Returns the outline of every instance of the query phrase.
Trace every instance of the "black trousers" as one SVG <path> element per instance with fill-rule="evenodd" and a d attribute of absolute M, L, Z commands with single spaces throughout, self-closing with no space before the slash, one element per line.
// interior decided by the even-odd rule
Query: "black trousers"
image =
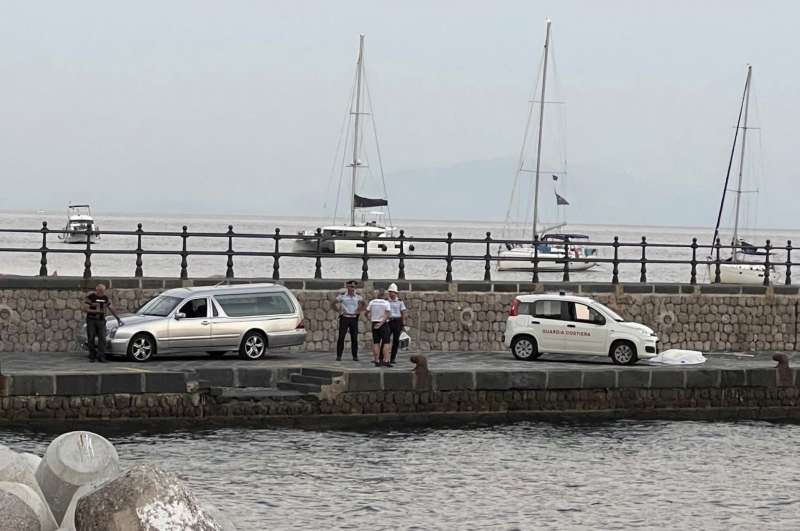
<path fill-rule="evenodd" d="M 356 359 L 358 355 L 358 317 L 352 317 L 341 315 L 339 318 L 339 328 L 337 342 L 337 359 L 341 358 L 344 349 L 345 337 L 349 331 L 351 344 L 351 351 L 353 359 Z"/>
<path fill-rule="evenodd" d="M 106 319 L 86 319 L 87 331 L 87 337 L 89 352 L 89 358 L 94 359 L 99 357 L 101 360 L 105 360 L 106 337 Z"/>
<path fill-rule="evenodd" d="M 389 320 L 388 324 L 389 326 L 391 337 L 391 362 L 395 361 L 398 351 L 399 347 L 400 335 L 403 331 L 404 327 L 402 318 L 394 318 Z"/>

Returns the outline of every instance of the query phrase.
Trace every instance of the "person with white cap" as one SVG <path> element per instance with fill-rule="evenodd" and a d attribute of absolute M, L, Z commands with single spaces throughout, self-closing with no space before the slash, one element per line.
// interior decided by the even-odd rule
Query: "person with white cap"
<path fill-rule="evenodd" d="M 394 364 L 396 359 L 400 340 L 400 336 L 404 330 L 404 320 L 406 316 L 407 310 L 405 303 L 399 297 L 398 288 L 396 283 L 391 283 L 387 290 L 388 294 L 388 301 L 390 310 L 389 325 L 389 330 L 391 337 L 391 351 L 390 364 Z"/>
<path fill-rule="evenodd" d="M 389 302 L 381 297 L 380 291 L 376 290 L 374 298 L 369 303 L 366 308 L 371 324 L 373 343 L 373 360 L 376 367 L 385 366 L 390 366 L 389 359 L 389 325 L 390 309 Z"/>

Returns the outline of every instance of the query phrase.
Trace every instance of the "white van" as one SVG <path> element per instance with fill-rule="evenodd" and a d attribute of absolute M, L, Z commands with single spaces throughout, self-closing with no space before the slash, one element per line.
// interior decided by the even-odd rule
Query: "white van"
<path fill-rule="evenodd" d="M 614 363 L 627 365 L 636 363 L 640 358 L 656 357 L 658 338 L 652 329 L 642 324 L 626 321 L 611 309 L 589 298 L 561 294 L 519 295 L 513 300 L 504 335 L 504 343 L 516 358 L 522 360 L 534 360 L 544 353 L 568 353 L 609 356 Z"/>

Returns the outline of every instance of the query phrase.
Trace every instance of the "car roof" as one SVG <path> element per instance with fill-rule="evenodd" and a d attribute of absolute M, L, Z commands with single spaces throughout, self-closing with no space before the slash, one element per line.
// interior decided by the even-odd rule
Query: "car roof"
<path fill-rule="evenodd" d="M 191 296 L 201 296 L 231 294 L 242 294 L 267 291 L 286 291 L 287 289 L 282 285 L 271 283 L 256 283 L 252 284 L 244 284 L 211 286 L 189 287 L 176 288 L 165 291 L 162 295 L 172 296 L 184 298 Z"/>
<path fill-rule="evenodd" d="M 597 303 L 597 301 L 587 297 L 583 297 L 569 294 L 553 293 L 543 293 L 541 294 L 520 294 L 515 297 L 522 302 L 532 302 L 545 299 L 548 300 L 561 300 L 569 302 L 576 302 L 586 304 Z"/>

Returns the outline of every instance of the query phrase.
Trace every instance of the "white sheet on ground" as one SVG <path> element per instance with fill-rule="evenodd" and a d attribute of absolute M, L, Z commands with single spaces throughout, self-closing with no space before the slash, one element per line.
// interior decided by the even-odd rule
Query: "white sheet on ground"
<path fill-rule="evenodd" d="M 673 349 L 669 349 L 658 354 L 654 357 L 646 360 L 647 363 L 665 365 L 692 365 L 705 363 L 706 359 L 700 351 Z"/>

